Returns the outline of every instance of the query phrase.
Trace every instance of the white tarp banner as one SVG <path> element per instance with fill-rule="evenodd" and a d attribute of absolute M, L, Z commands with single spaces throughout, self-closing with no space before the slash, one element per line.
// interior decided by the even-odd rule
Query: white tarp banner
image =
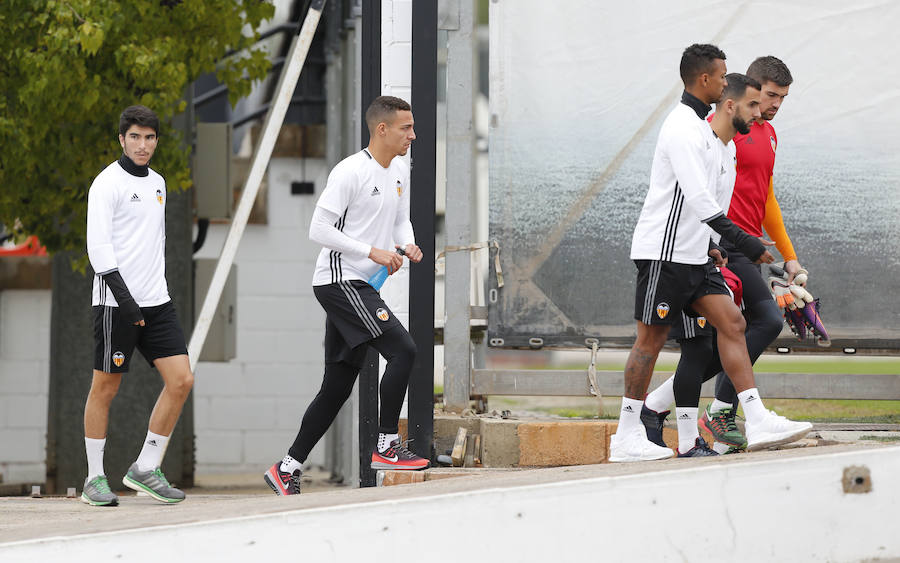
<path fill-rule="evenodd" d="M 682 90 L 678 69 L 682 50 L 692 43 L 715 43 L 726 53 L 729 72 L 743 72 L 757 56 L 774 55 L 785 61 L 795 78 L 788 97 L 772 123 L 778 136 L 774 186 L 788 230 L 803 265 L 810 271 L 810 290 L 823 301 L 822 316 L 837 345 L 900 348 L 900 246 L 900 44 L 893 37 L 900 25 L 900 1 L 649 1 L 629 2 L 499 0 L 490 4 L 490 222 L 491 238 L 499 241 L 506 284 L 491 307 L 488 333 L 508 346 L 526 345 L 530 337 L 540 337 L 549 345 L 583 345 L 587 337 L 622 339 L 632 335 L 635 269 L 629 258 L 631 235 L 646 192 L 656 135 L 664 117 L 678 101 Z"/>

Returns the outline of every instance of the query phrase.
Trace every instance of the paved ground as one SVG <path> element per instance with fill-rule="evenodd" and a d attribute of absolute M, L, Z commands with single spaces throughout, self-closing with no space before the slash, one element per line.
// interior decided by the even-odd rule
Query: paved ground
<path fill-rule="evenodd" d="M 804 457 L 832 453 L 888 447 L 892 444 L 865 443 L 800 448 L 700 459 L 679 459 L 631 464 L 607 464 L 540 469 L 486 470 L 476 476 L 428 481 L 420 484 L 364 489 L 329 486 L 321 473 L 306 484 L 308 493 L 295 497 L 276 497 L 262 485 L 251 482 L 256 476 L 247 476 L 245 483 L 235 476 L 200 479 L 201 486 L 188 491 L 188 499 L 179 505 L 162 505 L 147 497 L 122 496 L 118 507 L 110 508 L 91 507 L 75 499 L 56 497 L 35 498 L 25 497 L 0 497 L 0 544 L 15 541 L 166 525 L 170 525 L 315 508 L 400 499 L 472 490 L 515 487 L 607 476 L 636 475 L 668 470 L 689 468 L 705 464 L 744 464 L 776 458 Z"/>

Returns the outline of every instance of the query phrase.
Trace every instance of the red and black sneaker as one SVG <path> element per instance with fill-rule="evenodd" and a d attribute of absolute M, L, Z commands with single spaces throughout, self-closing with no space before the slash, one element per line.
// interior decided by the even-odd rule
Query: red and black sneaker
<path fill-rule="evenodd" d="M 420 470 L 429 467 L 429 461 L 409 451 L 406 446 L 409 442 L 409 440 L 402 442 L 398 439 L 394 439 L 390 444 L 386 451 L 380 452 L 376 449 L 373 451 L 371 464 L 371 469 L 404 470 Z"/>
<path fill-rule="evenodd" d="M 302 471 L 298 469 L 291 473 L 280 471 L 281 461 L 277 461 L 264 475 L 265 482 L 272 488 L 276 495 L 282 496 L 300 494 L 300 486 Z"/>

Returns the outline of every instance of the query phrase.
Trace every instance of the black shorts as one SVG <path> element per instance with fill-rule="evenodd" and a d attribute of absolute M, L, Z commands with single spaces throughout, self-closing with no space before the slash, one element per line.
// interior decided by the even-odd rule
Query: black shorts
<path fill-rule="evenodd" d="M 728 254 L 728 262 L 727 267 L 741 280 L 742 286 L 744 307 L 748 310 L 755 304 L 764 301 L 773 299 L 766 282 L 762 277 L 760 265 L 753 262 L 739 251 L 727 244 L 722 244 Z"/>
<path fill-rule="evenodd" d="M 381 298 L 378 292 L 367 283 L 359 279 L 312 287 L 314 294 L 326 312 L 325 351 L 325 363 L 345 362 L 358 367 L 363 365 L 368 347 L 367 342 L 396 327 L 402 327 L 400 322 Z"/>
<path fill-rule="evenodd" d="M 153 360 L 187 353 L 184 336 L 173 303 L 170 301 L 161 305 L 152 307 L 140 307 L 146 326 L 133 325 L 122 319 L 118 307 L 106 306 L 93 306 L 95 349 L 94 369 L 109 373 L 127 373 L 135 347 L 153 368 Z"/>
<path fill-rule="evenodd" d="M 680 321 L 673 324 L 667 339 L 675 340 L 679 342 L 700 336 L 710 336 L 714 334 L 714 330 L 711 324 L 703 316 L 691 317 L 682 312 Z"/>
<path fill-rule="evenodd" d="M 690 317 L 699 317 L 698 313 L 691 308 L 691 303 L 704 296 L 714 294 L 731 295 L 722 275 L 712 261 L 702 265 L 690 265 L 664 261 L 634 260 L 638 270 L 634 318 L 648 325 L 672 325 L 681 321 L 681 312 Z"/>

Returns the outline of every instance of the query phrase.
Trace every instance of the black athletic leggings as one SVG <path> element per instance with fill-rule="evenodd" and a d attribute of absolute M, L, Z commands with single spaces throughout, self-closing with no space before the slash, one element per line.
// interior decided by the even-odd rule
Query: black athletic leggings
<path fill-rule="evenodd" d="M 703 335 L 692 338 L 678 340 L 681 347 L 681 355 L 675 373 L 673 389 L 677 407 L 698 407 L 702 383 L 710 377 L 704 378 L 714 357 L 714 335 Z"/>
<path fill-rule="evenodd" d="M 300 462 L 304 462 L 312 449 L 325 433 L 351 393 L 360 368 L 344 362 L 326 363 L 322 386 L 304 414 L 299 432 L 288 452 L 290 456 Z M 367 343 L 378 351 L 388 362 L 380 384 L 380 433 L 397 433 L 399 416 L 416 352 L 415 344 L 407 331 L 401 326 L 397 326 Z"/>

